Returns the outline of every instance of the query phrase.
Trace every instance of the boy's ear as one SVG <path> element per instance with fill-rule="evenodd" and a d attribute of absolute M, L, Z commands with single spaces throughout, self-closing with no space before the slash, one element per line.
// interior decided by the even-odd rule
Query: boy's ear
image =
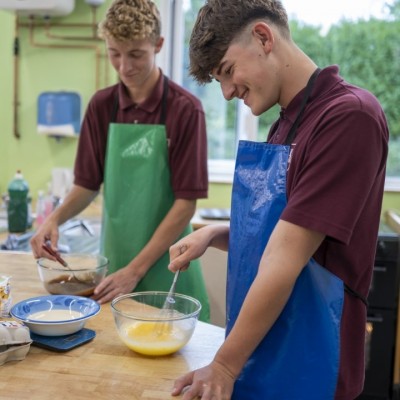
<path fill-rule="evenodd" d="M 266 52 L 270 52 L 273 46 L 274 41 L 274 37 L 273 32 L 268 24 L 264 22 L 258 22 L 254 24 L 252 31 L 253 36 L 258 40 L 259 40 L 262 46 Z"/>
<path fill-rule="evenodd" d="M 162 48 L 164 42 L 164 38 L 163 37 L 159 37 L 156 42 L 155 45 L 155 52 L 156 54 L 160 52 Z"/>

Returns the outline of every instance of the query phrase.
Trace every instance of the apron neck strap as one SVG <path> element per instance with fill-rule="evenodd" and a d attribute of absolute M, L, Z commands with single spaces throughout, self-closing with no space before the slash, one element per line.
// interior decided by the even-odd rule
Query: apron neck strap
<path fill-rule="evenodd" d="M 117 115 L 119 106 L 119 101 L 118 94 L 117 92 L 114 98 L 112 112 L 111 114 L 110 123 L 115 123 L 117 119 Z"/>
<path fill-rule="evenodd" d="M 160 119 L 160 125 L 165 125 L 167 112 L 167 107 L 168 85 L 168 78 L 164 75 L 163 93 L 161 101 L 162 103 L 162 107 Z M 119 107 L 119 100 L 118 93 L 117 93 L 114 98 L 113 107 L 110 120 L 111 123 L 115 123 L 117 119 L 117 115 Z"/>
<path fill-rule="evenodd" d="M 168 80 L 167 76 L 164 75 L 164 80 L 162 101 L 162 108 L 161 112 L 160 123 L 161 125 L 165 125 L 167 112 L 167 106 L 168 86 Z"/>
<path fill-rule="evenodd" d="M 291 145 L 297 133 L 297 129 L 308 102 L 315 82 L 321 70 L 319 67 L 313 73 L 310 78 L 305 89 L 305 92 L 300 106 L 300 110 L 287 136 L 285 141 L 285 145 Z"/>

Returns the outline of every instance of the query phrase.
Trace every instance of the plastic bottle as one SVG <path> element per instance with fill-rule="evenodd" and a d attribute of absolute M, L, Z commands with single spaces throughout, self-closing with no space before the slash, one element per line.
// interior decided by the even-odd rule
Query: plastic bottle
<path fill-rule="evenodd" d="M 46 216 L 44 191 L 40 190 L 38 193 L 38 196 L 36 206 L 36 225 L 39 226 L 42 224 Z"/>
<path fill-rule="evenodd" d="M 29 226 L 29 201 L 28 197 L 29 187 L 28 183 L 24 179 L 22 173 L 18 170 L 14 178 L 10 183 L 8 187 L 9 200 L 7 205 L 8 231 L 11 233 L 22 233 L 26 231 Z"/>
<path fill-rule="evenodd" d="M 44 212 L 45 218 L 52 213 L 52 212 L 54 208 L 54 201 L 51 188 L 51 183 L 48 183 L 47 188 L 47 193 L 45 197 L 44 198 Z"/>

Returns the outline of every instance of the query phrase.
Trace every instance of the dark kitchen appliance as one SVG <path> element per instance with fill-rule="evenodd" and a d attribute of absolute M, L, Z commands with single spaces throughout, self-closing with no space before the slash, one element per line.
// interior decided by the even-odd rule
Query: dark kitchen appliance
<path fill-rule="evenodd" d="M 366 333 L 365 358 L 366 365 L 364 391 L 356 400 L 400 400 L 398 370 L 400 361 L 396 355 L 399 350 L 397 340 L 400 335 L 398 323 L 400 280 L 400 236 L 385 225 L 381 223 L 377 246 L 372 283 L 368 299 L 368 303 Z"/>

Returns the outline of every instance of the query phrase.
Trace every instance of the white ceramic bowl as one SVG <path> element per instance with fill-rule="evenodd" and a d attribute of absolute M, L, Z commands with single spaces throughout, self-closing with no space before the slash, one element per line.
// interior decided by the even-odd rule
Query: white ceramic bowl
<path fill-rule="evenodd" d="M 192 297 L 181 294 L 174 294 L 174 301 L 170 310 L 162 309 L 167 297 L 168 293 L 164 292 L 159 292 L 149 291 L 147 292 L 136 292 L 120 296 L 116 298 L 112 301 L 111 306 L 117 331 L 123 343 L 132 350 L 138 353 L 151 356 L 160 356 L 174 353 L 186 345 L 192 336 L 196 325 L 201 308 L 200 302 Z"/>
<path fill-rule="evenodd" d="M 88 319 L 99 313 L 100 309 L 100 305 L 92 299 L 80 296 L 64 295 L 50 295 L 46 296 L 41 296 L 27 299 L 16 304 L 10 310 L 11 315 L 16 319 L 22 322 L 34 333 L 46 336 L 60 336 L 75 333 L 83 328 Z"/>

